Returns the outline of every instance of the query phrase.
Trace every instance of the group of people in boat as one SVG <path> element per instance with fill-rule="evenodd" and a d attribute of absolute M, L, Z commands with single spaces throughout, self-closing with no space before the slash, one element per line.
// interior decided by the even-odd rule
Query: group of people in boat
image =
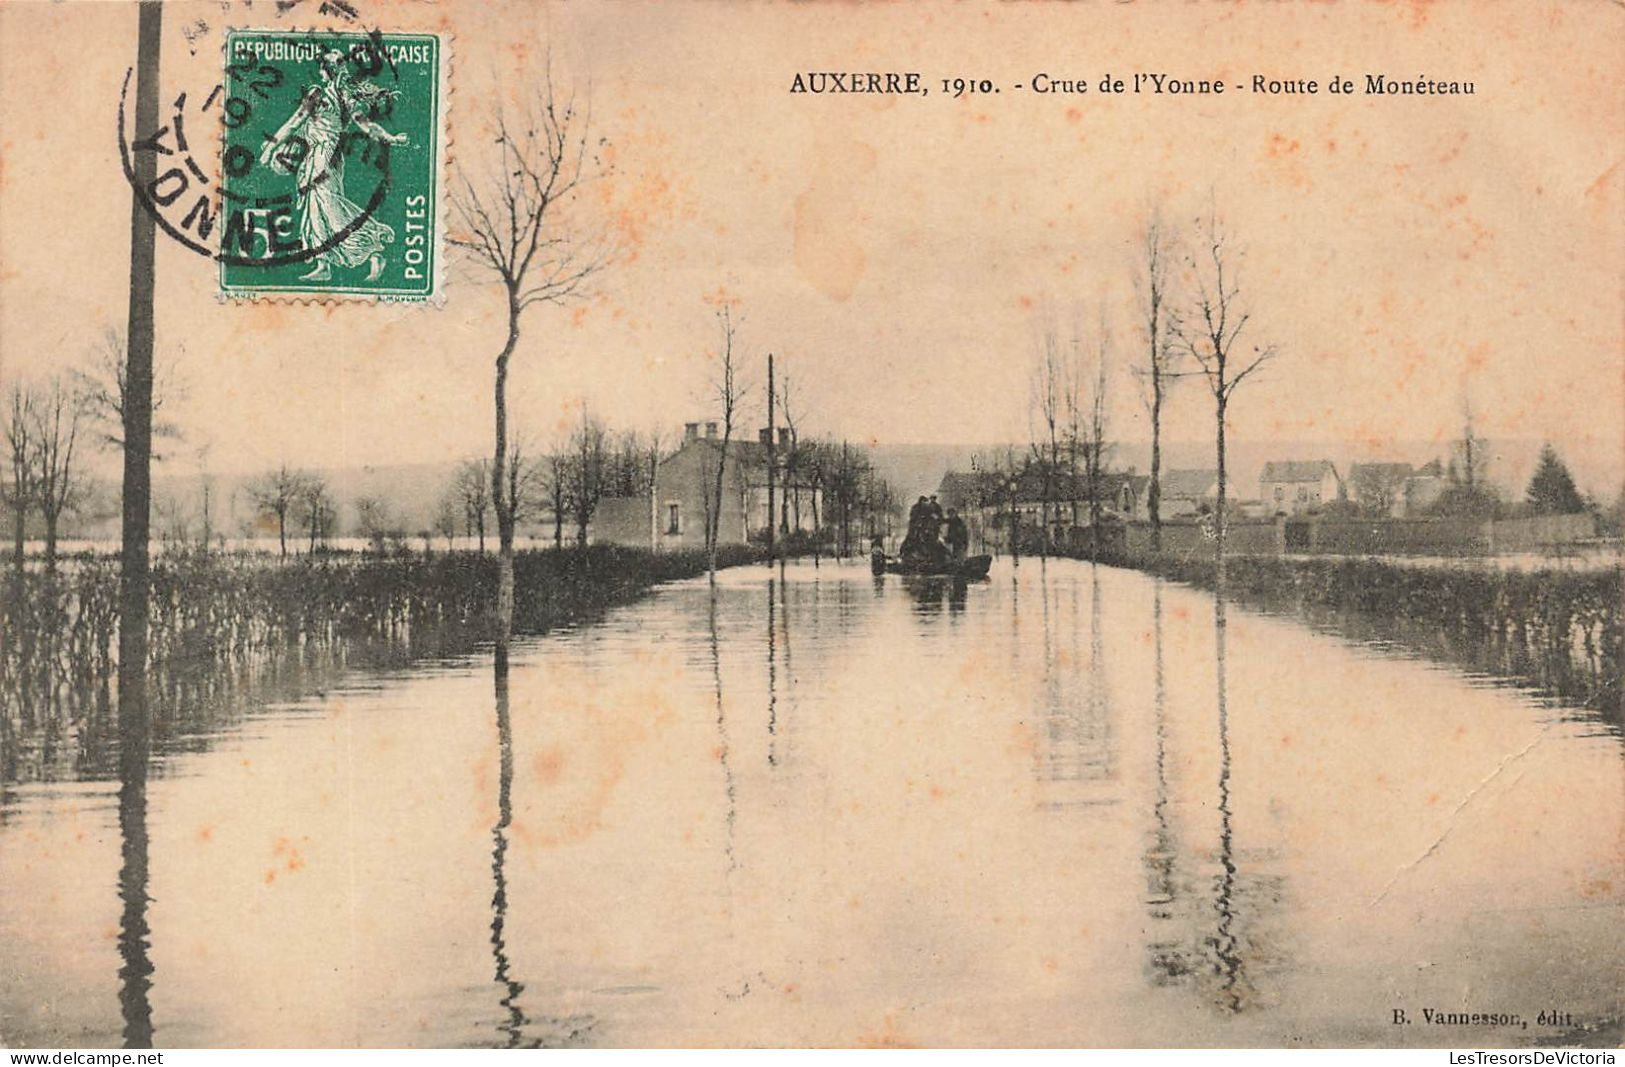
<path fill-rule="evenodd" d="M 921 496 L 910 509 L 907 533 L 899 551 L 900 559 L 906 563 L 927 563 L 938 565 L 965 560 L 969 540 L 968 526 L 955 508 L 943 509 L 936 496 Z"/>

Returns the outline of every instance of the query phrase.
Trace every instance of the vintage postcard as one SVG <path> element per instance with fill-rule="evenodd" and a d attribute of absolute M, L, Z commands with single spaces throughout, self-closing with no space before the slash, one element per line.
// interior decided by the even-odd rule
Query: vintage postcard
<path fill-rule="evenodd" d="M 792 3 L 248 0 L 16 3 L 0 9 L 0 1044 L 12 1049 L 644 1047 L 1559 1048 L 1608 1064 L 1625 1035 L 1625 729 L 1622 725 L 1621 531 L 1625 484 L 1625 7 L 1600 2 Z"/>

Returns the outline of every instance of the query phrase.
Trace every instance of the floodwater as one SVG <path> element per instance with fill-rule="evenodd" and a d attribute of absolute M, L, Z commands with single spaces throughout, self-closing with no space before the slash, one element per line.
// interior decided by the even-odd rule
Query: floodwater
<path fill-rule="evenodd" d="M 235 717 L 212 739 L 157 758 L 146 783 L 55 780 L 10 787 L 0 801 L 0 1038 L 17 1046 L 167 1046 L 805 1044 L 1618 1044 L 1625 973 L 1625 769 L 1620 736 L 1591 717 L 1446 668 L 1229 605 L 1220 628 L 1210 594 L 1076 561 L 1023 561 L 971 586 L 872 578 L 862 566 L 751 568 L 670 586 L 593 624 L 521 643 L 502 679 L 487 655 L 347 676 L 323 692 Z M 1516 1015 L 1493 1026 L 1428 1024 L 1423 1011 Z"/>

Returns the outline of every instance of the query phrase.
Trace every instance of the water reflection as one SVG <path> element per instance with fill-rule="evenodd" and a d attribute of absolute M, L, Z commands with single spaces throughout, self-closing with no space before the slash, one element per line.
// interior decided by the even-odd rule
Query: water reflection
<path fill-rule="evenodd" d="M 509 667 L 505 649 L 498 649 L 493 670 L 499 754 L 498 818 L 492 829 L 492 873 L 493 877 L 492 916 L 490 926 L 492 951 L 495 968 L 494 979 L 503 992 L 499 1002 L 505 1014 L 499 1025 L 509 1048 L 520 1047 L 526 1020 L 518 1001 L 525 986 L 512 977 L 505 939 L 508 902 L 508 892 L 505 864 L 508 847 L 507 833 L 512 821 L 513 748 L 509 690 Z"/>
<path fill-rule="evenodd" d="M 1099 568 L 1090 564 L 1088 580 L 1090 589 L 1089 613 L 1086 623 L 1079 603 L 1081 576 L 1074 570 L 1056 567 L 1056 576 L 1040 585 L 1040 720 L 1042 724 L 1039 777 L 1047 783 L 1071 783 L 1075 788 L 1066 796 L 1052 795 L 1045 806 L 1051 810 L 1117 804 L 1118 798 L 1097 788 L 1114 777 L 1113 705 L 1103 623 Z M 1080 644 L 1086 625 L 1088 634 L 1088 654 L 1083 654 Z M 1063 648 L 1056 635 L 1071 635 L 1070 648 Z M 1048 577 L 1049 564 L 1040 557 L 1039 570 Z M 1060 595 L 1063 587 L 1071 594 L 1063 604 Z"/>
<path fill-rule="evenodd" d="M 0 973 L 0 1030 L 23 1041 L 152 1042 L 154 1010 L 169 1042 L 558 1045 L 838 1044 L 888 1030 L 875 1005 L 910 997 L 899 1040 L 1000 1044 L 1391 1042 L 1383 998 L 1447 1003 L 1459 985 L 1505 1003 L 1562 996 L 1598 1018 L 1617 1010 L 1600 953 L 1619 958 L 1618 889 L 1598 888 L 1620 820 L 1618 741 L 1572 730 L 1514 694 L 1476 689 L 1451 673 L 1355 649 L 1188 587 L 1073 561 L 1033 559 L 1019 584 L 977 583 L 957 616 L 953 584 L 938 585 L 935 613 L 924 617 L 913 587 L 892 579 L 873 597 L 866 570 L 801 567 L 759 569 L 671 585 L 588 626 L 517 646 L 511 674 L 463 663 L 351 677 L 327 696 L 269 707 L 191 753 L 148 765 L 134 739 L 115 817 L 107 789 L 49 781 L 11 790 L 0 826 L 0 943 L 18 947 Z M 305 865 L 268 883 L 249 854 L 286 835 L 302 843 Z M 1416 691 L 1429 715 L 1366 716 L 1361 694 Z M 1599 812 L 1558 835 L 1522 832 L 1559 801 Z M 1377 906 L 1370 899 L 1448 826 L 1452 838 Z M 1538 735 L 1543 741 L 1455 817 L 1447 809 Z M 360 940 L 324 938 L 321 915 L 356 915 Z M 103 864 L 76 896 L 72 876 Z M 1450 761 L 1415 753 L 1454 744 Z M 117 928 L 99 951 L 79 947 Z"/>
<path fill-rule="evenodd" d="M 962 578 L 919 576 L 907 576 L 900 580 L 909 595 L 916 614 L 927 617 L 940 615 L 945 606 L 950 615 L 958 615 L 964 612 L 967 602 L 969 582 Z M 883 579 L 876 578 L 877 587 L 881 586 Z M 883 592 L 883 588 L 876 588 L 878 592 Z"/>
<path fill-rule="evenodd" d="M 1146 902 L 1150 919 L 1147 947 L 1153 982 L 1167 984 L 1189 975 L 1189 961 L 1167 925 L 1174 919 L 1179 892 L 1176 878 L 1177 840 L 1172 817 L 1168 768 L 1168 719 L 1164 641 L 1163 579 L 1155 578 L 1153 588 L 1152 633 L 1153 653 L 1153 706 L 1152 737 L 1154 746 L 1152 811 L 1154 827 L 1150 843 L 1143 858 L 1148 880 Z"/>
<path fill-rule="evenodd" d="M 769 766 L 777 766 L 776 742 L 777 738 L 778 693 L 777 680 L 777 618 L 778 612 L 776 584 L 782 587 L 782 580 L 776 583 L 770 569 L 767 590 L 766 630 L 768 703 L 767 716 L 768 750 L 767 759 Z"/>
<path fill-rule="evenodd" d="M 1272 932 L 1282 905 L 1284 879 L 1275 869 L 1281 855 L 1270 848 L 1239 849 L 1234 764 L 1228 617 L 1228 605 L 1224 597 L 1215 597 L 1213 621 L 1213 708 L 1216 745 L 1213 794 L 1196 798 L 1200 808 L 1186 818 L 1199 818 L 1203 809 L 1216 815 L 1215 847 L 1197 849 L 1187 855 L 1182 848 L 1179 789 L 1173 770 L 1182 764 L 1171 755 L 1174 714 L 1169 705 L 1163 582 L 1155 581 L 1151 591 L 1151 661 L 1152 824 L 1142 860 L 1147 879 L 1145 905 L 1149 919 L 1146 947 L 1150 981 L 1159 986 L 1191 984 L 1209 1006 L 1229 1016 L 1251 1012 L 1271 1001 L 1258 984 L 1260 976 L 1277 972 L 1285 962 Z M 1200 716 L 1190 723 L 1200 727 Z"/>
<path fill-rule="evenodd" d="M 733 872 L 738 866 L 735 846 L 737 817 L 737 786 L 730 760 L 730 745 L 726 716 L 718 623 L 718 588 L 713 580 L 708 601 L 708 632 L 715 700 L 715 721 L 718 740 L 717 758 L 721 766 L 724 781 L 726 838 L 724 844 L 728 872 Z"/>
<path fill-rule="evenodd" d="M 1226 672 L 1226 640 L 1227 626 L 1224 590 L 1221 586 L 1215 597 L 1215 622 L 1216 692 L 1220 771 L 1218 783 L 1218 810 L 1220 815 L 1219 860 L 1222 869 L 1215 904 L 1218 919 L 1213 946 L 1221 978 L 1221 989 L 1229 1009 L 1238 1012 L 1243 1008 L 1238 988 L 1241 975 L 1242 961 L 1236 934 L 1235 891 L 1237 871 L 1234 852 L 1233 817 L 1230 792 L 1231 762 Z"/>
<path fill-rule="evenodd" d="M 520 1002 L 528 986 L 515 976 L 508 936 L 510 898 L 507 863 L 511 842 L 509 836 L 513 826 L 514 748 L 510 695 L 510 667 L 505 650 L 495 650 L 493 666 L 493 691 L 498 740 L 498 768 L 497 819 L 491 829 L 491 858 L 492 888 L 489 929 L 494 982 L 498 988 L 500 1013 L 496 1026 L 506 1048 L 560 1048 L 582 1046 L 597 1025 L 591 1015 L 544 1015 L 538 1018 L 528 1013 Z"/>
<path fill-rule="evenodd" d="M 120 786 L 118 820 L 121 844 L 119 895 L 122 907 L 118 943 L 121 962 L 119 970 L 119 998 L 123 1023 L 123 1038 L 125 1048 L 152 1048 L 153 1028 L 149 993 L 154 969 L 148 954 L 150 945 L 148 920 L 149 846 L 147 823 L 147 775 L 143 731 L 130 731 L 121 763 L 123 774 Z"/>

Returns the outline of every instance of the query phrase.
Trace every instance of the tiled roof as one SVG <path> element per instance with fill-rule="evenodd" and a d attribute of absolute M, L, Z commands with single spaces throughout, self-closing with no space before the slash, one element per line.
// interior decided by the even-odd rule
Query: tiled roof
<path fill-rule="evenodd" d="M 1261 482 L 1307 482 L 1320 483 L 1328 472 L 1335 476 L 1335 468 L 1330 461 L 1322 459 L 1304 461 L 1298 460 L 1266 462 L 1260 477 Z"/>
<path fill-rule="evenodd" d="M 1411 464 L 1402 462 L 1377 462 L 1373 463 L 1352 463 L 1349 468 L 1349 477 L 1351 481 L 1356 480 L 1364 475 L 1379 478 L 1388 478 L 1401 479 L 1411 476 L 1415 471 Z"/>
<path fill-rule="evenodd" d="M 1217 471 L 1209 469 L 1179 469 L 1163 472 L 1160 479 L 1161 496 L 1165 499 L 1173 498 L 1200 499 L 1214 490 L 1217 479 Z"/>

